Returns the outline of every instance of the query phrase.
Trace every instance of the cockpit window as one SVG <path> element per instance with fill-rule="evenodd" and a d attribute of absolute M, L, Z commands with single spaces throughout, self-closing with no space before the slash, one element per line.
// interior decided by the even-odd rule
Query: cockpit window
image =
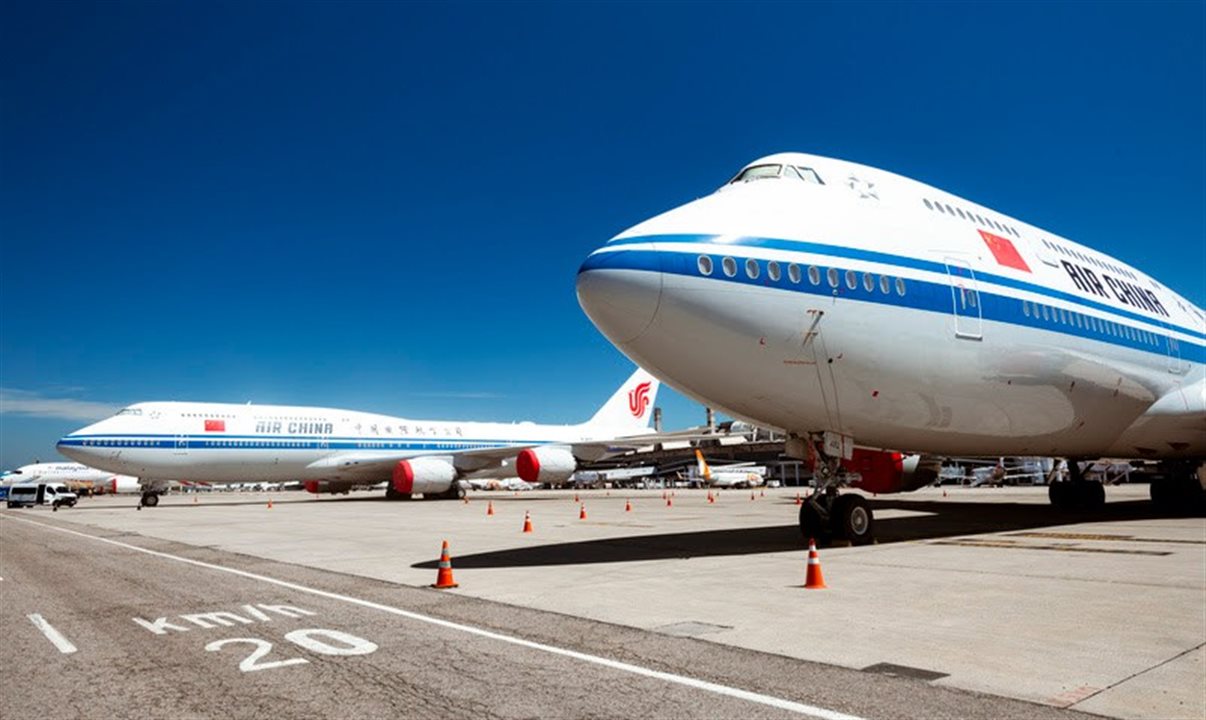
<path fill-rule="evenodd" d="M 783 177 L 823 185 L 824 183 L 816 172 L 810 168 L 796 166 L 775 164 L 765 164 L 748 167 L 742 171 L 727 184 L 733 184 L 757 180 Z"/>
<path fill-rule="evenodd" d="M 141 408 L 134 408 L 125 408 L 119 411 L 116 415 L 131 415 L 140 416 L 143 414 Z"/>
<path fill-rule="evenodd" d="M 822 185 L 824 184 L 817 173 L 813 169 L 804 167 L 794 166 L 786 166 L 785 176 L 797 178 L 804 181 Z"/>
<path fill-rule="evenodd" d="M 757 165 L 746 168 L 735 177 L 730 183 L 731 184 L 775 177 L 779 177 L 783 166 L 778 164 L 768 164 L 764 165 Z"/>

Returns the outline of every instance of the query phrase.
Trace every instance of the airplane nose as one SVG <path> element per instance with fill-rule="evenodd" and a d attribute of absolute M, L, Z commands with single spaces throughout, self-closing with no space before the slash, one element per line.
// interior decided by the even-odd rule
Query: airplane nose
<path fill-rule="evenodd" d="M 620 250 L 599 250 L 588 257 L 579 270 L 576 287 L 580 305 L 597 328 L 614 343 L 621 344 L 636 340 L 652 323 L 659 305 L 662 291 L 662 275 L 654 249 L 640 251 Z"/>

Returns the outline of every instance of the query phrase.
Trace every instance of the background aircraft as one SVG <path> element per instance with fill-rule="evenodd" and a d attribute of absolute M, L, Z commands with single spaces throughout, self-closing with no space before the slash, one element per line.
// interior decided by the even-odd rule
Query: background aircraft
<path fill-rule="evenodd" d="M 588 421 L 577 425 L 540 425 L 529 422 L 508 424 L 409 419 L 328 408 L 169 402 L 140 403 L 62 438 L 57 447 L 64 455 L 99 468 L 138 476 L 143 486 L 143 504 L 156 505 L 158 495 L 170 481 L 226 483 L 302 481 L 311 492 L 341 492 L 351 487 L 388 481 L 387 497 L 408 498 L 415 493 L 446 498 L 463 496 L 462 480 L 487 477 L 502 478 L 518 476 L 527 482 L 562 483 L 577 469 L 579 459 L 592 459 L 656 441 L 661 436 L 645 434 L 660 383 L 639 368 Z"/>
<path fill-rule="evenodd" d="M 787 153 L 757 159 L 714 193 L 649 219 L 621 233 L 585 259 L 577 279 L 578 299 L 591 320 L 622 352 L 685 394 L 743 420 L 788 432 L 788 455 L 815 460 L 817 482 L 826 490 L 801 507 L 800 528 L 809 536 L 839 535 L 861 543 L 873 539 L 872 514 L 864 498 L 836 490 L 851 475 L 869 492 L 896 492 L 924 486 L 937 478 L 939 456 L 1035 455 L 1087 459 L 1109 456 L 1165 459 L 1166 474 L 1152 485 L 1152 499 L 1176 506 L 1203 496 L 1197 469 L 1206 453 L 1206 315 L 1189 301 L 1127 263 L 943 190 L 876 168 L 814 155 Z M 1062 507 L 1093 507 L 1105 501 L 1101 483 L 1086 481 L 1073 461 L 1070 481 L 1050 485 L 1051 502 Z"/>
<path fill-rule="evenodd" d="M 136 478 L 90 467 L 80 463 L 48 462 L 30 464 L 0 474 L 0 485 L 28 482 L 63 482 L 74 490 L 98 489 L 102 492 L 117 493 L 140 492 L 140 486 Z"/>
<path fill-rule="evenodd" d="M 766 468 L 745 463 L 724 466 L 713 470 L 706 461 L 700 450 L 696 449 L 695 454 L 697 461 L 697 475 L 709 486 L 725 488 L 741 488 L 761 486 L 765 481 Z"/>

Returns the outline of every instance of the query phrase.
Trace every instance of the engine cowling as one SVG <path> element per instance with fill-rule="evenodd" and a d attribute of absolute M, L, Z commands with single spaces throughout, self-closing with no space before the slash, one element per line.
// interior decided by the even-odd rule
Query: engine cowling
<path fill-rule="evenodd" d="M 563 448 L 537 447 L 523 449 L 518 455 L 516 461 L 516 472 L 522 480 L 531 483 L 545 483 L 556 485 L 566 482 L 577 468 L 577 460 L 571 452 Z"/>
<path fill-rule="evenodd" d="M 304 489 L 309 492 L 314 494 L 335 493 L 347 493 L 354 487 L 354 483 L 349 482 L 318 480 L 305 480 L 303 484 Z"/>
<path fill-rule="evenodd" d="M 420 493 L 425 494 L 438 494 L 448 491 L 456 477 L 457 471 L 449 462 L 436 458 L 426 458 L 420 457 L 399 461 L 395 466 L 392 477 L 392 486 L 396 492 L 404 494 Z"/>
<path fill-rule="evenodd" d="M 852 485 L 867 492 L 885 494 L 913 491 L 932 483 L 937 479 L 940 466 L 940 459 L 919 455 L 906 455 L 902 453 L 855 448 L 851 459 L 842 461 L 841 465 L 847 472 L 856 473 L 860 476 Z"/>

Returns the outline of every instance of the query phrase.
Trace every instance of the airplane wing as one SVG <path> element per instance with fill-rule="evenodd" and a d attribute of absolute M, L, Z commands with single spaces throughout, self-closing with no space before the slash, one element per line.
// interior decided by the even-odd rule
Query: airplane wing
<path fill-rule="evenodd" d="M 542 444 L 517 444 L 500 447 L 456 450 L 444 452 L 417 453 L 404 451 L 358 451 L 332 454 L 306 466 L 310 470 L 329 474 L 329 479 L 352 480 L 378 482 L 389 480 L 398 461 L 420 456 L 446 459 L 463 476 L 503 467 L 518 456 L 521 451 Z M 577 459 L 592 461 L 662 442 L 715 438 L 718 434 L 692 429 L 667 433 L 654 433 L 597 441 L 554 443 L 549 445 L 569 448 Z"/>

